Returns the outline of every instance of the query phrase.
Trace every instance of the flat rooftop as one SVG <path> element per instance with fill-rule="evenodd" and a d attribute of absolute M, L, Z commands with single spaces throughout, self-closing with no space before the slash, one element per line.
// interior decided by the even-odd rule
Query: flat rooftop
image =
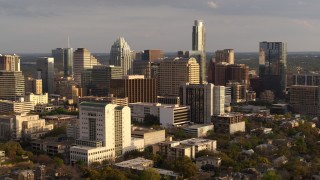
<path fill-rule="evenodd" d="M 140 157 L 137 158 L 125 161 L 119 162 L 120 163 L 115 163 L 116 166 L 126 168 L 135 168 L 139 169 L 139 167 L 143 169 L 145 167 L 149 167 L 150 164 L 153 164 L 153 161 L 151 160 Z"/>
<path fill-rule="evenodd" d="M 189 126 L 184 129 L 194 129 L 203 127 L 212 126 L 214 125 L 211 124 L 196 124 Z"/>

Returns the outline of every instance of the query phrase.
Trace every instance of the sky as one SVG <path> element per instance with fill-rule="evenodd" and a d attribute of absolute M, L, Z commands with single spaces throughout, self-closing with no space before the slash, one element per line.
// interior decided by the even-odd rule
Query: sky
<path fill-rule="evenodd" d="M 120 36 L 125 38 L 132 50 L 139 51 L 146 49 L 161 49 L 167 52 L 174 52 L 180 50 L 190 50 L 192 39 L 192 27 L 196 19 L 204 20 L 206 29 L 206 46 L 207 52 L 213 52 L 219 49 L 233 48 L 237 52 L 258 52 L 259 41 L 280 41 L 287 42 L 288 52 L 299 51 L 320 51 L 320 0 L 314 0 L 0 0 L 0 53 L 50 53 L 52 48 L 67 47 L 67 40 L 69 35 L 71 47 L 75 48 L 84 47 L 95 53 L 109 53 L 113 42 Z"/>

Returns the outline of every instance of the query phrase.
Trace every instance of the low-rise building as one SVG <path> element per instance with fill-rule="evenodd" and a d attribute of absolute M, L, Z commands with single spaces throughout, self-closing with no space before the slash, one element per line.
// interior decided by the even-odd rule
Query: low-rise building
<path fill-rule="evenodd" d="M 107 103 L 116 104 L 120 106 L 128 106 L 128 97 L 121 98 L 119 97 L 113 97 L 113 95 L 110 95 L 105 97 L 91 96 L 87 96 L 79 97 L 78 100 L 78 105 L 82 102 L 90 102 L 103 103 Z"/>
<path fill-rule="evenodd" d="M 158 117 L 159 117 L 160 122 L 161 126 L 166 127 L 172 127 L 181 126 L 189 123 L 190 121 L 190 110 L 189 106 L 172 105 L 168 105 L 157 103 L 146 103 L 138 102 L 136 103 L 129 103 L 129 107 L 131 108 L 131 116 L 134 121 L 138 121 L 141 122 L 143 121 L 145 116 L 148 115 L 152 115 Z"/>
<path fill-rule="evenodd" d="M 165 141 L 165 130 L 158 130 L 143 128 L 137 127 L 133 127 L 131 133 L 131 137 L 139 138 L 144 139 L 144 145 L 145 147 L 161 142 Z"/>
<path fill-rule="evenodd" d="M 215 131 L 217 132 L 233 134 L 236 132 L 245 132 L 245 122 L 244 122 L 242 114 L 238 113 L 229 113 L 223 115 L 213 116 L 212 121 L 214 125 Z"/>
<path fill-rule="evenodd" d="M 74 120 L 68 123 L 66 129 L 66 133 L 68 138 L 78 139 L 80 136 L 80 129 L 79 120 L 77 119 L 78 120 Z"/>
<path fill-rule="evenodd" d="M 179 175 L 179 174 L 169 170 L 161 169 L 157 168 L 153 168 L 154 162 L 151 160 L 139 157 L 137 158 L 125 161 L 119 162 L 120 163 L 115 163 L 115 167 L 120 169 L 127 170 L 141 171 L 146 170 L 150 168 L 154 169 L 157 172 L 163 177 L 168 177 L 171 179 L 178 179 Z"/>
<path fill-rule="evenodd" d="M 206 136 L 208 131 L 213 130 L 214 130 L 214 126 L 213 125 L 203 124 L 194 124 L 196 125 L 192 125 L 184 128 L 186 134 L 191 136 L 194 137 L 204 137 Z"/>
<path fill-rule="evenodd" d="M 53 129 L 53 125 L 51 124 L 46 124 L 45 120 L 39 118 L 39 115 L 32 115 L 22 114 L 20 115 L 4 115 L 0 116 L 0 139 L 4 139 L 7 140 L 11 139 L 18 140 L 22 138 L 35 139 L 36 139 Z"/>
<path fill-rule="evenodd" d="M 4 114 L 23 113 L 28 113 L 33 110 L 34 110 L 34 106 L 32 102 L 25 102 L 23 98 L 19 98 L 21 99 L 17 101 L 4 100 L 0 100 L 0 114 Z"/>
<path fill-rule="evenodd" d="M 38 104 L 48 104 L 48 93 L 42 94 L 36 94 L 30 93 L 25 96 L 25 100 L 28 102 L 32 102 L 34 106 Z"/>
<path fill-rule="evenodd" d="M 63 126 L 76 119 L 77 119 L 77 116 L 71 115 L 63 115 L 59 114 L 61 115 L 56 115 L 46 116 L 42 117 L 46 120 L 46 122 L 53 124 L 54 124 L 55 127 Z"/>
<path fill-rule="evenodd" d="M 217 144 L 216 140 L 203 139 L 197 138 L 191 138 L 193 139 L 189 139 L 182 141 L 168 141 L 159 143 L 155 145 L 153 145 L 153 152 L 154 154 L 159 153 L 167 157 L 176 158 L 178 158 L 186 156 L 190 158 L 195 159 L 195 154 L 200 151 L 205 150 L 211 151 L 215 151 L 216 149 Z"/>
<path fill-rule="evenodd" d="M 0 151 L 0 163 L 1 163 L 5 161 L 5 151 Z"/>
<path fill-rule="evenodd" d="M 221 158 L 219 157 L 201 156 L 203 157 L 196 158 L 196 165 L 198 166 L 199 170 L 202 166 L 209 165 L 216 167 L 220 167 L 221 163 Z"/>
<path fill-rule="evenodd" d="M 56 138 L 48 138 L 44 139 L 40 139 L 33 141 L 32 142 L 32 150 L 37 151 L 43 151 L 47 154 L 51 156 L 54 156 L 58 154 L 61 154 L 66 156 L 69 155 L 69 151 L 71 144 L 72 146 L 73 141 L 63 141 Z"/>
<path fill-rule="evenodd" d="M 59 108 L 60 106 L 51 105 L 45 104 L 37 104 L 39 105 L 35 105 L 34 108 L 34 112 L 40 113 L 43 112 L 50 112 L 55 109 Z"/>

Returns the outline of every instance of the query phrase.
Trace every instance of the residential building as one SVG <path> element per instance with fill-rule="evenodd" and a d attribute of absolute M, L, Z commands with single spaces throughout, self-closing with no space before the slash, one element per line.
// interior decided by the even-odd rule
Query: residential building
<path fill-rule="evenodd" d="M 82 85 L 82 72 L 89 69 L 92 69 L 94 65 L 100 65 L 100 64 L 96 58 L 92 55 L 91 54 L 89 50 L 85 48 L 78 48 L 78 49 L 74 51 L 74 55 L 73 56 L 74 60 L 73 63 L 73 72 L 74 76 L 73 76 L 76 83 L 80 86 Z"/>
<path fill-rule="evenodd" d="M 166 59 L 160 62 L 159 71 L 158 77 L 159 83 L 158 95 L 163 96 L 179 96 L 179 88 L 181 84 L 186 83 L 195 84 L 199 84 L 199 65 L 196 60 L 195 58 L 176 58 L 174 59 Z"/>
<path fill-rule="evenodd" d="M 230 113 L 226 114 L 215 116 L 212 117 L 212 121 L 214 126 L 215 131 L 218 132 L 224 133 L 233 134 L 236 132 L 245 132 L 245 122 L 244 122 L 242 114 L 238 113 Z"/>
<path fill-rule="evenodd" d="M 63 72 L 64 77 L 72 76 L 73 74 L 73 49 L 71 48 L 58 48 L 52 50 L 52 56 L 54 59 L 55 60 L 54 67 L 57 71 L 58 72 Z"/>
<path fill-rule="evenodd" d="M 225 49 L 223 50 L 217 50 L 215 53 L 215 62 L 218 63 L 223 63 L 234 64 L 234 50 L 232 49 Z"/>
<path fill-rule="evenodd" d="M 54 84 L 54 58 L 50 57 L 40 57 L 37 61 L 36 68 L 37 66 L 37 79 L 42 79 L 42 89 L 43 93 L 54 94 L 55 87 Z"/>
<path fill-rule="evenodd" d="M 113 104 L 106 104 L 87 102 L 81 102 L 79 109 L 80 138 L 75 141 L 77 145 L 70 148 L 70 161 L 73 165 L 77 161 L 81 160 L 87 164 L 90 164 L 97 161 L 100 162 L 104 160 L 113 160 L 118 157 L 129 151 L 138 150 L 144 150 L 144 139 L 131 138 L 131 127 L 130 108 L 126 106 L 120 106 Z"/>
<path fill-rule="evenodd" d="M 156 80 L 154 79 L 145 79 L 143 75 L 126 75 L 128 76 L 123 76 L 122 79 L 111 79 L 110 89 L 110 93 L 114 95 L 116 97 L 125 98 L 123 97 L 128 97 L 128 102 L 131 103 L 140 102 L 144 102 L 155 103 L 157 98 L 157 87 Z"/>
<path fill-rule="evenodd" d="M 36 94 L 30 93 L 25 96 L 25 100 L 28 102 L 32 102 L 34 106 L 38 104 L 48 104 L 48 93 L 42 94 Z"/>
<path fill-rule="evenodd" d="M 192 34 L 192 50 L 195 51 L 199 51 L 200 53 L 201 54 L 199 60 L 198 58 L 199 67 L 200 65 L 199 72 L 199 78 L 200 83 L 202 83 L 206 82 L 206 36 L 204 22 L 203 20 L 195 20 L 194 23 Z"/>
<path fill-rule="evenodd" d="M 196 164 L 199 169 L 202 169 L 200 168 L 206 165 L 210 165 L 215 167 L 216 168 L 220 167 L 221 165 L 222 159 L 219 157 L 201 156 L 203 157 L 200 157 L 196 158 Z"/>
<path fill-rule="evenodd" d="M 208 132 L 208 131 L 212 130 L 212 131 L 214 130 L 214 126 L 213 125 L 201 124 L 194 124 L 196 125 L 192 125 L 184 128 L 186 134 L 191 136 L 194 137 L 206 137 Z"/>
<path fill-rule="evenodd" d="M 33 110 L 34 110 L 34 104 L 35 103 L 31 102 L 24 101 L 24 98 L 20 98 L 20 99 L 16 101 L 4 100 L 0 100 L 0 114 L 5 114 L 22 113 L 28 113 Z"/>
<path fill-rule="evenodd" d="M 287 47 L 286 43 L 282 42 L 270 42 L 264 41 L 259 43 L 259 75 L 262 80 L 263 84 L 264 90 L 270 90 L 274 92 L 276 97 L 283 97 L 287 86 L 287 80 L 286 76 L 287 66 Z"/>
<path fill-rule="evenodd" d="M 1 55 L 0 53 L 0 71 L 20 71 L 20 58 L 19 56 L 15 54 L 11 55 Z"/>
<path fill-rule="evenodd" d="M 109 65 L 112 65 L 122 67 L 122 75 L 129 75 L 133 74 L 133 63 L 132 52 L 129 45 L 128 44 L 123 37 L 119 37 L 114 43 L 111 47 Z"/>
<path fill-rule="evenodd" d="M 145 147 L 161 142 L 165 141 L 165 131 L 164 129 L 160 130 L 156 130 L 151 128 L 149 129 L 150 128 L 133 127 L 131 133 L 131 137 L 144 139 L 144 143 Z"/>
<path fill-rule="evenodd" d="M 21 71 L 0 71 L 0 99 L 15 100 L 20 97 L 24 97 L 25 93 L 25 84 L 24 77 Z"/>

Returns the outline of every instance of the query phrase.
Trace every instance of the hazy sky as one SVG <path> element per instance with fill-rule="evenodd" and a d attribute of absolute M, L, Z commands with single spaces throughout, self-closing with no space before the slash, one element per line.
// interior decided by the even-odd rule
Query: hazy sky
<path fill-rule="evenodd" d="M 67 37 L 70 36 L 72 48 L 85 47 L 92 52 L 109 52 L 112 44 L 119 36 L 125 37 L 131 48 L 137 51 L 145 49 L 159 49 L 172 52 L 179 50 L 191 50 L 191 40 L 192 27 L 195 19 L 201 19 L 205 21 L 207 40 L 207 51 L 213 51 L 226 48 L 234 48 L 236 52 L 258 52 L 258 42 L 265 40 L 270 41 L 284 41 L 288 43 L 288 51 L 320 51 L 320 0 L 315 0 L 0 0 L 0 53 L 29 53 L 33 52 L 48 53 L 55 47 L 67 47 Z"/>

